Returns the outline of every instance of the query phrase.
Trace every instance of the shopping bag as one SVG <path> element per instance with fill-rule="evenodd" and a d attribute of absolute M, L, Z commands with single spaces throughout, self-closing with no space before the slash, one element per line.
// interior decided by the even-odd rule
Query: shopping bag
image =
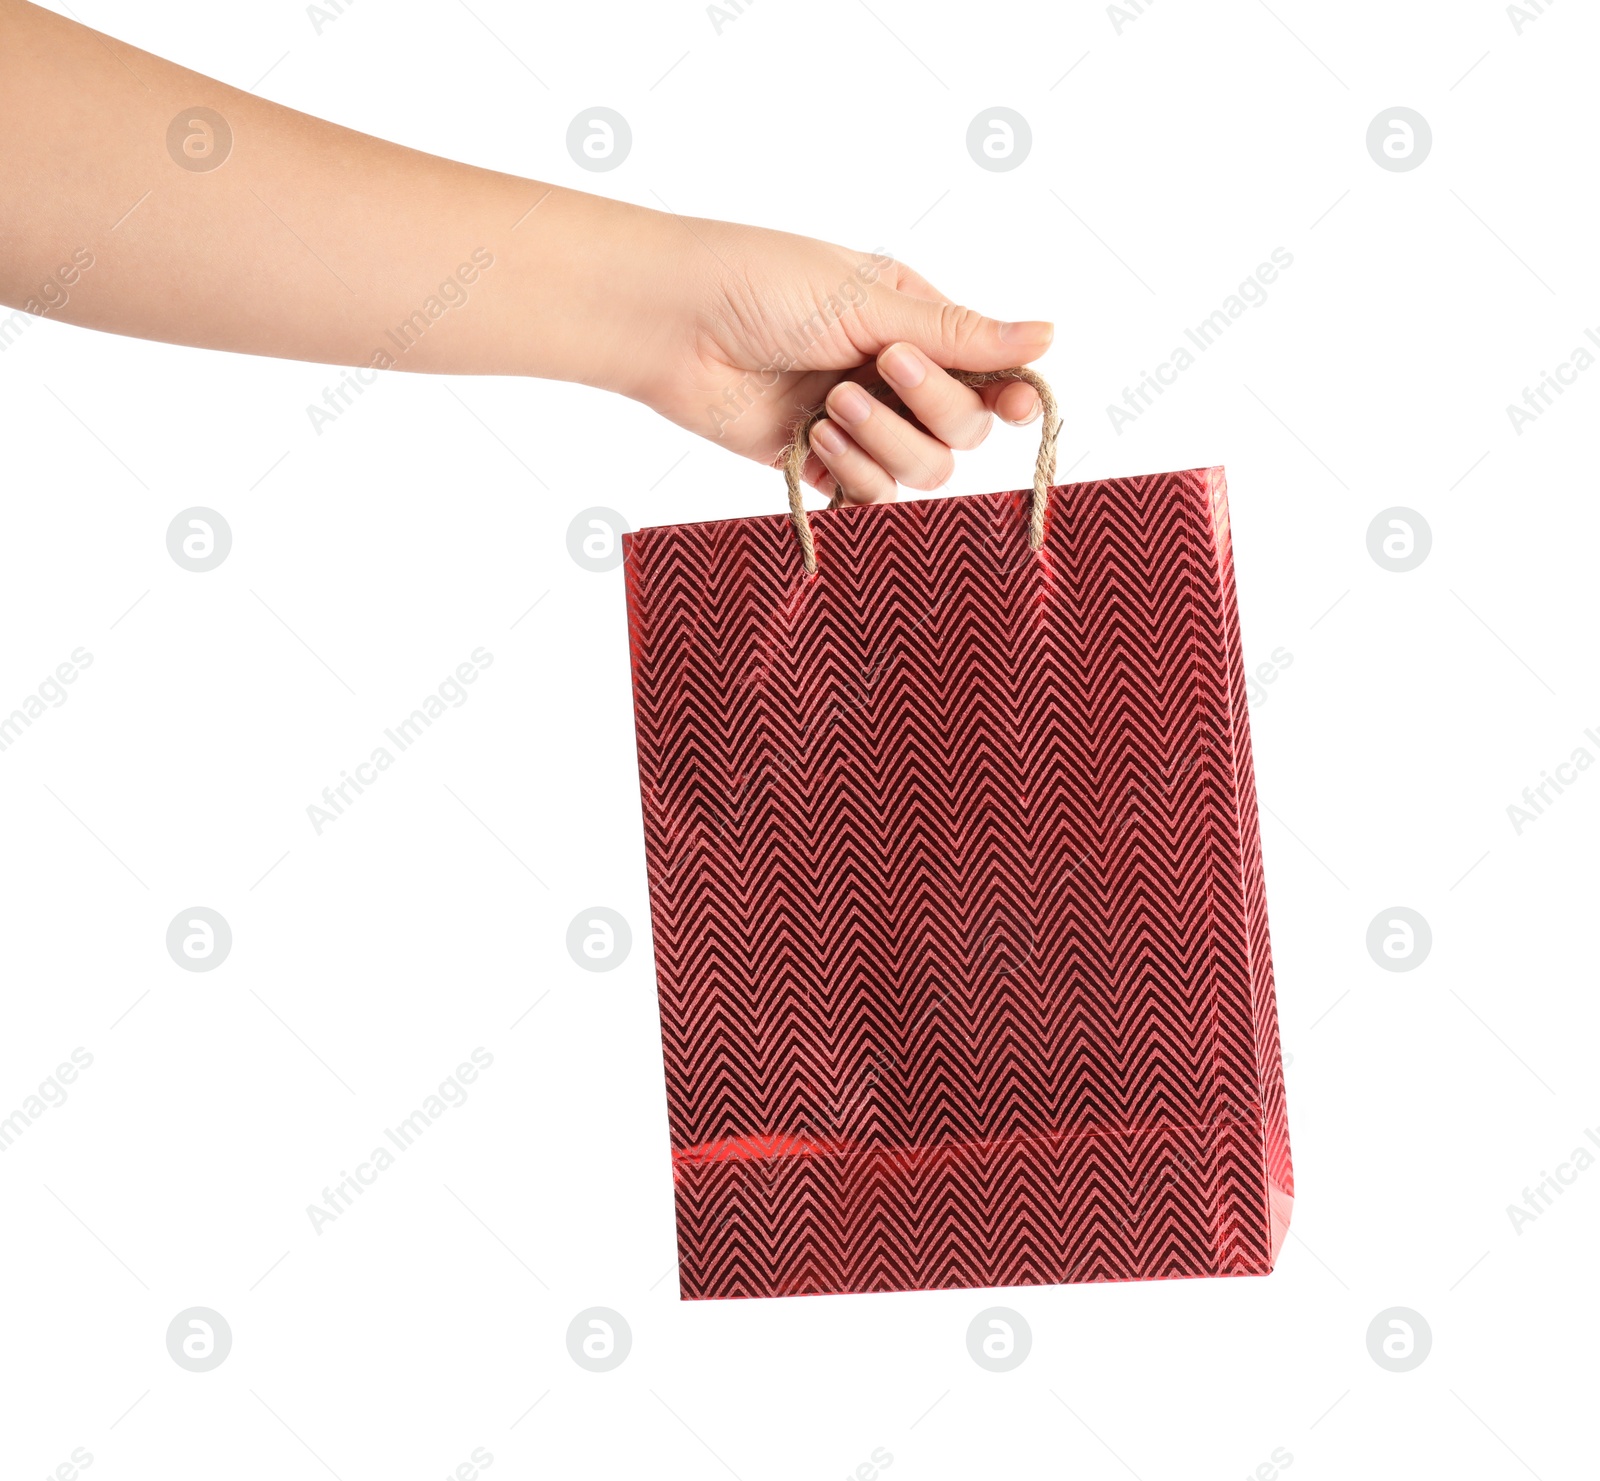
<path fill-rule="evenodd" d="M 808 418 L 788 461 L 792 513 L 641 530 L 623 541 L 640 779 L 683 1298 L 744 1297 L 1268 1273 L 1288 1228 L 1293 1190 L 1224 474 L 1220 467 L 1052 487 L 1056 415 L 1050 400 L 1034 489 L 805 512 L 797 488 Z"/>

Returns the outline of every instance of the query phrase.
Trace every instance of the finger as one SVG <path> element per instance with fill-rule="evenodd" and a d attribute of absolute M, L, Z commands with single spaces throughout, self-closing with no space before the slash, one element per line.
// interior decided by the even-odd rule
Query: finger
<path fill-rule="evenodd" d="M 943 486 L 953 471 L 953 458 L 946 443 L 910 423 L 851 380 L 836 385 L 825 402 L 829 417 L 845 430 L 858 447 L 894 480 L 909 487 L 925 491 Z M 989 415 L 979 407 L 985 421 Z"/>
<path fill-rule="evenodd" d="M 892 290 L 869 297 L 863 313 L 867 328 L 885 346 L 897 340 L 908 341 L 941 367 L 977 371 L 1002 369 L 1038 358 L 1050 346 L 1054 326 L 1045 321 L 1001 322 L 959 305 L 927 299 L 906 291 Z"/>
<path fill-rule="evenodd" d="M 1036 390 L 1025 382 L 1012 380 L 982 387 L 980 392 L 986 406 L 1003 420 L 1014 425 L 1025 425 L 1037 419 L 1043 409 Z"/>
<path fill-rule="evenodd" d="M 819 492 L 831 498 L 837 483 L 818 455 L 813 451 L 808 454 L 802 469 L 802 481 Z"/>
<path fill-rule="evenodd" d="M 877 358 L 877 366 L 885 381 L 929 432 L 950 447 L 966 450 L 977 446 L 987 435 L 992 424 L 991 409 L 979 392 L 953 379 L 916 347 L 903 341 L 887 347 Z"/>
<path fill-rule="evenodd" d="M 845 504 L 865 504 L 894 501 L 896 494 L 895 480 L 830 420 L 824 419 L 813 426 L 810 436 L 813 448 L 836 481 Z"/>

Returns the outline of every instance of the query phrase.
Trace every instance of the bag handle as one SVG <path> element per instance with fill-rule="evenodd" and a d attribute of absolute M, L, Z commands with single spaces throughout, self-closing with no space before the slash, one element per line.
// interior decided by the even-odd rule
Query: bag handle
<path fill-rule="evenodd" d="M 1019 366 L 996 371 L 978 372 L 951 370 L 944 372 L 962 384 L 974 388 L 1003 381 L 1017 380 L 1031 385 L 1038 395 L 1043 409 L 1040 445 L 1035 465 L 1028 545 L 1037 552 L 1042 546 L 1050 489 L 1055 477 L 1058 439 L 1061 425 L 1057 401 L 1044 378 L 1028 367 Z M 815 575 L 817 569 L 813 537 L 802 498 L 802 472 L 810 451 L 810 430 L 828 414 L 824 405 L 807 411 L 796 424 L 783 462 L 790 512 L 807 576 Z M 828 506 L 831 510 L 842 504 L 842 495 L 836 486 Z M 862 387 L 870 394 L 885 389 L 881 383 Z"/>

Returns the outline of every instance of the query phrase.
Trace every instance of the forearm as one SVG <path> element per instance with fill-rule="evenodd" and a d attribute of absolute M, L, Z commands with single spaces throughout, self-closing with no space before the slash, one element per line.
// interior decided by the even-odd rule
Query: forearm
<path fill-rule="evenodd" d="M 17 0 L 0 0 L 0 301 L 71 322 L 143 338 L 328 363 L 437 372 L 534 375 L 626 389 L 648 333 L 671 333 L 658 308 L 695 266 L 680 248 L 683 226 L 659 213 L 430 156 L 265 102 Z M 200 108 L 219 114 L 226 127 L 206 127 Z"/>

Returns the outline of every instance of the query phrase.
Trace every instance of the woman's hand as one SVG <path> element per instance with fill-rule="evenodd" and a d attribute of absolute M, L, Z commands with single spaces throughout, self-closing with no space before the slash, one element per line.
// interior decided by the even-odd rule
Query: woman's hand
<path fill-rule="evenodd" d="M 1040 411 L 1037 393 L 1019 381 L 968 389 L 943 370 L 997 370 L 1033 360 L 1049 348 L 1054 328 L 1045 322 L 1003 323 L 954 304 L 908 267 L 883 254 L 867 254 L 792 234 L 713 221 L 661 217 L 663 227 L 678 236 L 673 268 L 655 300 L 656 321 L 643 330 L 643 359 L 619 375 L 617 388 L 718 444 L 769 465 L 781 461 L 794 423 L 803 412 L 825 402 L 828 417 L 814 426 L 804 477 L 812 486 L 856 504 L 892 500 L 898 483 L 920 490 L 936 489 L 950 478 L 954 451 L 978 446 L 998 416 L 1017 425 L 1034 419 Z M 910 415 L 902 415 L 862 388 L 881 381 Z"/>

